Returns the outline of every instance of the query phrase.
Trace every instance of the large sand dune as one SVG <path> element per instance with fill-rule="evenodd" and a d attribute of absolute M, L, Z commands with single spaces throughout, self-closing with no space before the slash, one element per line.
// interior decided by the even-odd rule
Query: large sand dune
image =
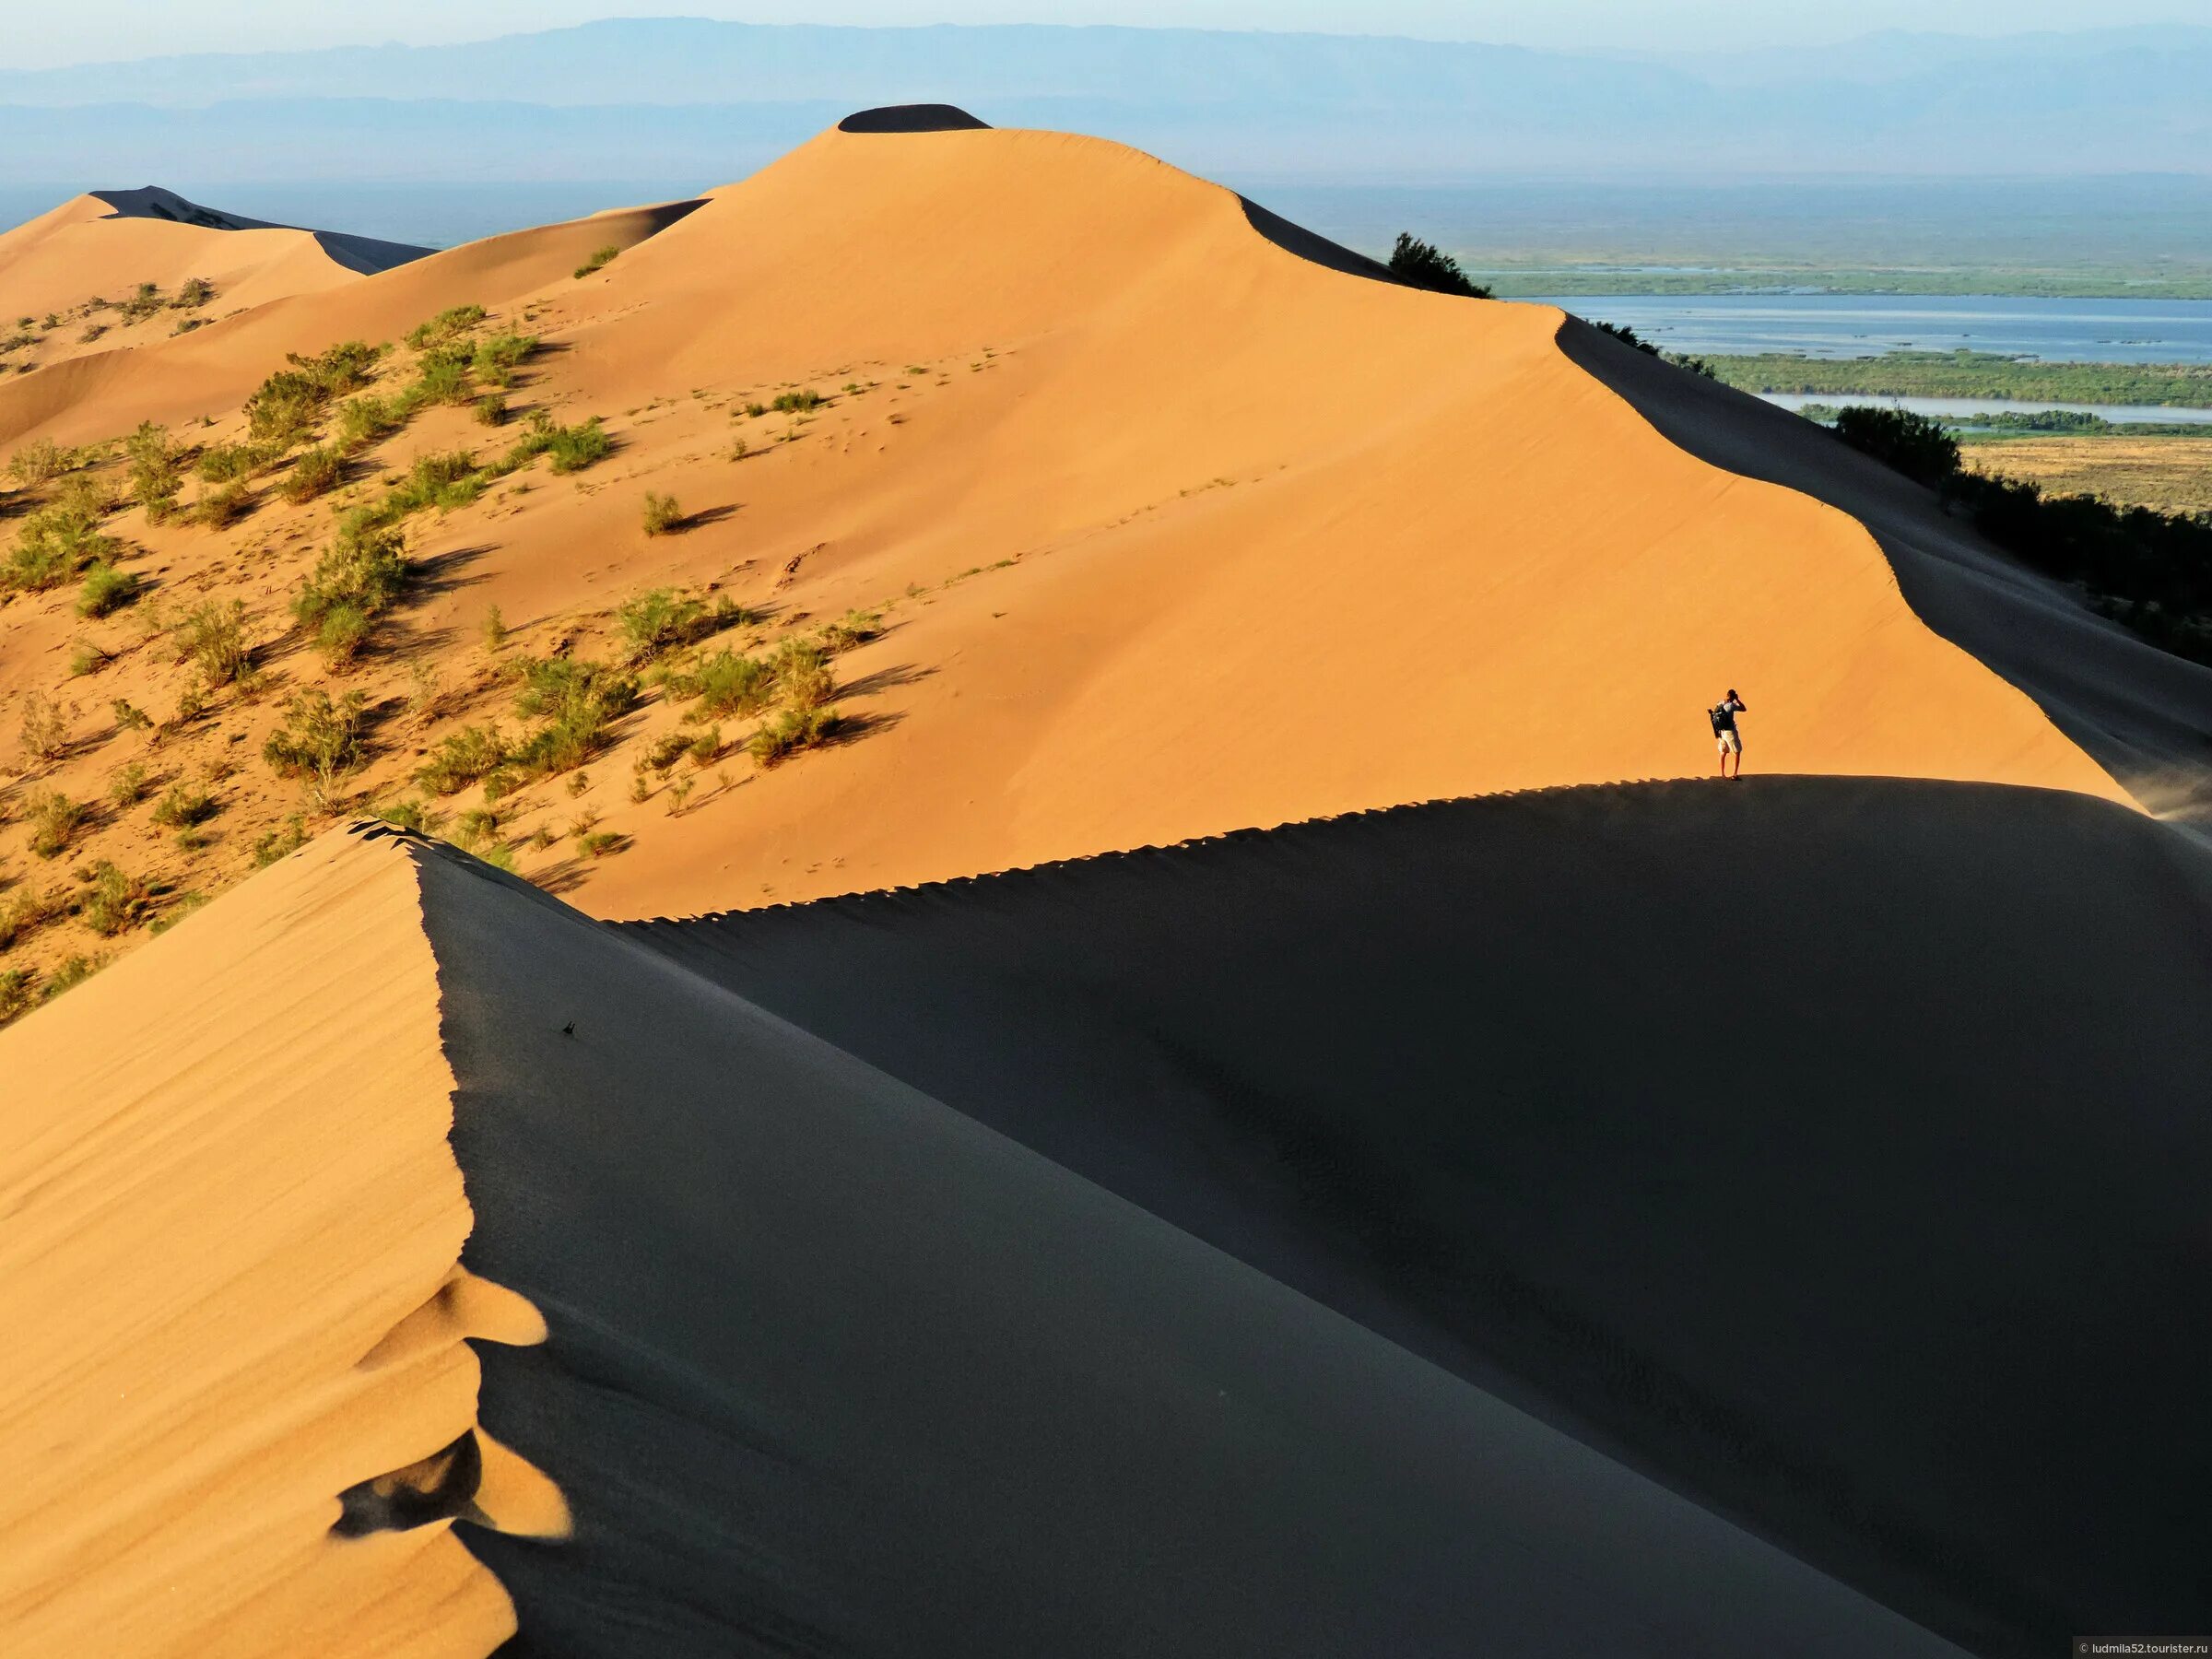
<path fill-rule="evenodd" d="M 2206 1130 L 2212 870 L 2194 830 L 2155 817 L 2202 794 L 2206 677 L 2120 635 L 1820 434 L 1601 342 L 1555 312 L 1418 293 L 1230 193 L 1102 140 L 987 129 L 935 106 L 863 117 L 708 197 L 477 242 L 0 384 L 0 441 L 92 445 L 151 419 L 219 444 L 286 354 L 390 339 L 452 305 L 538 335 L 508 413 L 604 420 L 612 453 L 570 475 L 539 459 L 404 525 L 412 579 L 359 658 L 322 661 L 288 609 L 340 507 L 375 500 L 419 454 L 507 445 L 456 398 L 350 453 L 334 495 L 290 500 L 274 462 L 231 529 L 134 507 L 100 514 L 146 597 L 101 618 L 59 584 L 0 603 L 0 715 L 62 710 L 0 787 L 0 900 L 44 900 L 0 963 L 41 972 L 146 937 L 93 934 L 89 894 L 112 863 L 157 915 L 225 888 L 301 825 L 416 791 L 418 762 L 468 724 L 516 729 L 515 665 L 623 650 L 615 606 L 663 586 L 745 606 L 703 647 L 763 652 L 855 606 L 882 627 L 839 654 L 836 741 L 758 771 L 656 679 L 579 766 L 429 803 L 569 902 L 415 837 L 328 834 L 0 1035 L 0 1320 L 18 1362 L 0 1404 L 0 1649 L 133 1653 L 2040 1653 L 2071 1632 L 2205 1624 Z M 366 760 L 300 789 L 253 759 L 296 692 L 362 693 Z M 180 617 L 235 601 L 254 657 L 248 685 L 205 685 L 176 641 Z M 1703 708 L 1741 688 L 1756 775 L 1713 784 Z M 62 853 L 30 850 L 52 790 L 89 805 Z M 738 915 L 741 907 L 1017 870 L 1027 872 Z M 200 787 L 206 810 L 173 835 L 152 799 Z M 645 535 L 647 491 L 681 500 L 676 535 Z M 387 397 L 416 361 L 403 346 L 373 365 Z M 63 495 L 53 482 L 8 491 L 7 518 Z"/>

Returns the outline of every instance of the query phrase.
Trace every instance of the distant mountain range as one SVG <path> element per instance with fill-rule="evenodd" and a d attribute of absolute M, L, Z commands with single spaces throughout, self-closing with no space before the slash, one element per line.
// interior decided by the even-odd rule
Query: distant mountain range
<path fill-rule="evenodd" d="M 2212 29 L 2173 26 L 1983 39 L 1888 32 L 1827 49 L 1637 56 L 1369 37 L 1046 26 L 865 29 L 619 19 L 466 44 L 183 56 L 0 74 L 0 182 L 42 182 L 65 170 L 125 180 L 171 174 L 183 154 L 195 179 L 633 177 L 668 172 L 735 175 L 855 107 L 943 99 L 1001 124 L 1067 127 L 1114 135 L 1202 170 L 1299 181 L 1433 182 L 1512 174 L 1765 176 L 1823 172 L 2006 174 L 2212 171 Z"/>

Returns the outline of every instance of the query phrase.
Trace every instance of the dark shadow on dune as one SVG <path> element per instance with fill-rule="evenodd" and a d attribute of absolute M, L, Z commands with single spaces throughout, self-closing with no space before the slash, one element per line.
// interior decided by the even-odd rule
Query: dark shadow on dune
<path fill-rule="evenodd" d="M 1492 862 L 1509 889 L 1519 847 L 1467 810 L 1311 831 L 684 929 L 606 927 L 452 850 L 413 841 L 456 1088 L 453 1138 L 475 1221 L 464 1259 L 546 1312 L 544 1346 L 483 1347 L 480 1421 L 559 1481 L 576 1520 L 568 1541 L 468 1534 L 518 1609 L 510 1655 L 696 1656 L 766 1653 L 997 1656 L 1518 1653 L 1831 1659 L 1956 1652 L 1806 1565 L 1255 1269 L 1339 1292 L 1409 1275 L 1402 1304 L 1477 1319 L 1512 1271 L 1539 1308 L 1572 1300 L 1489 1242 L 1535 1210 L 1535 1247 L 1568 1232 L 1571 1277 L 1641 1241 L 1602 1203 L 1657 1147 L 1659 1209 L 1715 1154 L 1669 1089 L 1618 1101 L 1625 1146 L 1610 1149 L 1576 1054 L 1606 1046 L 1586 1028 L 1529 1083 L 1505 1041 L 1526 1002 L 1463 1006 L 1489 973 L 1547 994 L 1573 980 L 1583 1023 L 1624 1017 L 1622 941 L 1547 965 L 1541 913 L 1481 913 L 1462 866 Z M 747 1003 L 719 980 L 781 979 L 782 1004 L 863 1030 L 884 1059 L 974 1090 L 969 1116 Z M 1622 1291 L 1665 1294 L 1685 1254 L 1730 1241 L 1724 1214 L 1635 1267 Z M 1421 853 L 1450 874 L 1408 927 L 1399 903 Z M 1178 1207 L 1228 1234 L 1242 1263 L 1160 1218 Z M 985 1125 L 1023 1116 L 1015 1135 L 1058 1142 L 1060 1163 Z M 1600 886 L 1635 891 L 1635 869 L 1597 858 Z M 1808 1279 L 1806 1300 L 1853 1299 L 1847 1263 L 1841 1285 Z M 1619 894 L 1554 892 L 1567 918 Z M 1497 1190 L 1534 1178 L 1546 1209 Z M 1546 821 L 1517 838 L 1556 846 L 1563 825 Z M 1769 1271 L 1819 1269 L 1799 1251 Z"/>
<path fill-rule="evenodd" d="M 854 112 L 838 123 L 838 130 L 849 134 L 906 134 L 961 130 L 986 130 L 989 124 L 953 105 L 939 103 L 918 103 L 875 108 Z"/>
<path fill-rule="evenodd" d="M 1396 286 L 1405 287 L 1384 264 L 1357 253 L 1276 214 L 1240 194 L 1239 200 L 1250 227 L 1264 238 L 1295 255 L 1345 274 L 1371 278 Z"/>
<path fill-rule="evenodd" d="M 2212 1363 L 2212 1124 L 2199 1107 L 2212 1065 L 2212 856 L 2187 835 L 2102 801 L 2050 792 L 1893 780 L 1754 778 L 1746 782 L 1582 789 L 1418 807 L 912 890 L 621 931 L 1477 1384 L 1500 1392 L 1980 1653 L 2043 1654 L 2080 1630 L 2210 1627 L 2212 1425 L 2201 1404 Z"/>
<path fill-rule="evenodd" d="M 2212 822 L 2212 669 L 2169 654 L 2090 612 L 2065 587 L 2025 570 L 1947 512 L 1934 492 L 1850 448 L 1802 417 L 1663 362 L 1571 317 L 1558 337 L 1567 357 L 1624 397 L 1671 442 L 1713 465 L 1795 489 L 1836 507 L 1865 524 L 1888 555 L 1906 601 L 1932 629 L 1976 657 L 2034 700 L 2056 724 L 2148 806 Z"/>

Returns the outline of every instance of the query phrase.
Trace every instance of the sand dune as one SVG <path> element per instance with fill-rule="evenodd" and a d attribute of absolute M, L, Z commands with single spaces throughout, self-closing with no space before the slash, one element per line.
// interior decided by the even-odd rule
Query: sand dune
<path fill-rule="evenodd" d="M 17 371 L 122 346 L 146 344 L 285 296 L 325 290 L 422 256 L 422 249 L 367 238 L 275 225 L 202 206 L 159 187 L 88 193 L 0 236 L 0 338 L 31 336 L 0 356 L 0 365 Z M 146 284 L 154 284 L 163 303 L 137 320 L 115 309 Z M 193 304 L 178 303 L 181 289 L 194 280 L 209 285 L 211 294 Z"/>
<path fill-rule="evenodd" d="M 628 246 L 682 215 L 684 204 L 615 211 L 568 223 L 497 236 L 393 266 L 372 276 L 359 276 L 314 249 L 335 275 L 313 293 L 262 295 L 250 311 L 180 338 L 162 338 L 124 355 L 105 351 L 0 386 L 0 444 L 12 445 L 36 436 L 81 444 L 126 431 L 144 419 L 172 425 L 213 410 L 234 407 L 291 352 L 314 352 L 348 338 L 389 339 L 449 305 L 505 302 L 562 276 L 599 246 Z M 155 221 L 135 221 L 165 232 L 176 229 Z M 256 235 L 261 232 L 204 232 L 207 235 Z"/>
<path fill-rule="evenodd" d="M 2156 818 L 2204 791 L 2208 677 L 2123 636 L 1951 527 L 1936 502 L 1795 422 L 1606 344 L 1553 311 L 1419 293 L 1234 194 L 1105 141 L 991 129 L 925 105 L 866 114 L 708 197 L 519 233 L 272 299 L 182 336 L 63 360 L 0 384 L 0 443 L 97 444 L 151 418 L 218 445 L 286 354 L 394 339 L 451 305 L 538 336 L 503 414 L 603 420 L 612 453 L 564 474 L 539 456 L 402 520 L 409 582 L 359 657 L 319 656 L 290 612 L 340 509 L 379 501 L 418 456 L 505 449 L 467 388 L 350 453 L 330 495 L 291 500 L 281 458 L 250 481 L 240 527 L 94 507 L 145 598 L 103 618 L 30 582 L 0 603 L 0 714 L 25 735 L 0 797 L 5 992 L 18 1006 L 146 936 L 135 910 L 94 922 L 103 865 L 165 921 L 347 812 L 405 796 L 573 903 L 414 837 L 327 834 L 0 1035 L 0 1327 L 20 1335 L 0 1422 L 0 1648 L 129 1653 L 880 1652 L 2040 1653 L 2068 1631 L 2204 1624 L 2205 1134 L 2211 870 L 2194 831 Z M 429 796 L 418 767 L 468 725 L 517 733 L 520 667 L 629 654 L 642 701 L 559 765 Z M 877 626 L 837 647 L 834 741 L 757 770 L 740 747 L 764 715 L 700 719 L 683 673 L 711 649 L 765 653 L 856 607 Z M 299 785 L 253 759 L 300 691 L 360 695 L 364 759 Z M 632 649 L 615 607 L 661 587 L 735 606 L 696 647 Z M 262 237 L 151 194 L 38 235 Z M 1743 690 L 1754 778 L 1712 785 L 1704 707 Z M 250 674 L 204 677 L 178 624 L 236 605 Z M 119 470 L 81 455 L 0 500 L 10 520 Z M 939 881 L 1028 872 L 685 924 L 603 924 Z M 81 806 L 60 849 L 32 850 L 53 791 Z M 387 396 L 417 360 L 400 347 L 373 366 Z M 151 803 L 204 790 L 181 830 Z M 648 537 L 648 491 L 683 510 Z"/>

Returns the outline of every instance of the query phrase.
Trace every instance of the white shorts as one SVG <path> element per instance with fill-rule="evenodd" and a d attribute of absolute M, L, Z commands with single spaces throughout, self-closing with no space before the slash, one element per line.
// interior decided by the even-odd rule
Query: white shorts
<path fill-rule="evenodd" d="M 1724 754 L 1733 752 L 1740 756 L 1743 747 L 1741 738 L 1737 730 L 1731 728 L 1722 731 L 1717 735 L 1719 750 Z"/>

